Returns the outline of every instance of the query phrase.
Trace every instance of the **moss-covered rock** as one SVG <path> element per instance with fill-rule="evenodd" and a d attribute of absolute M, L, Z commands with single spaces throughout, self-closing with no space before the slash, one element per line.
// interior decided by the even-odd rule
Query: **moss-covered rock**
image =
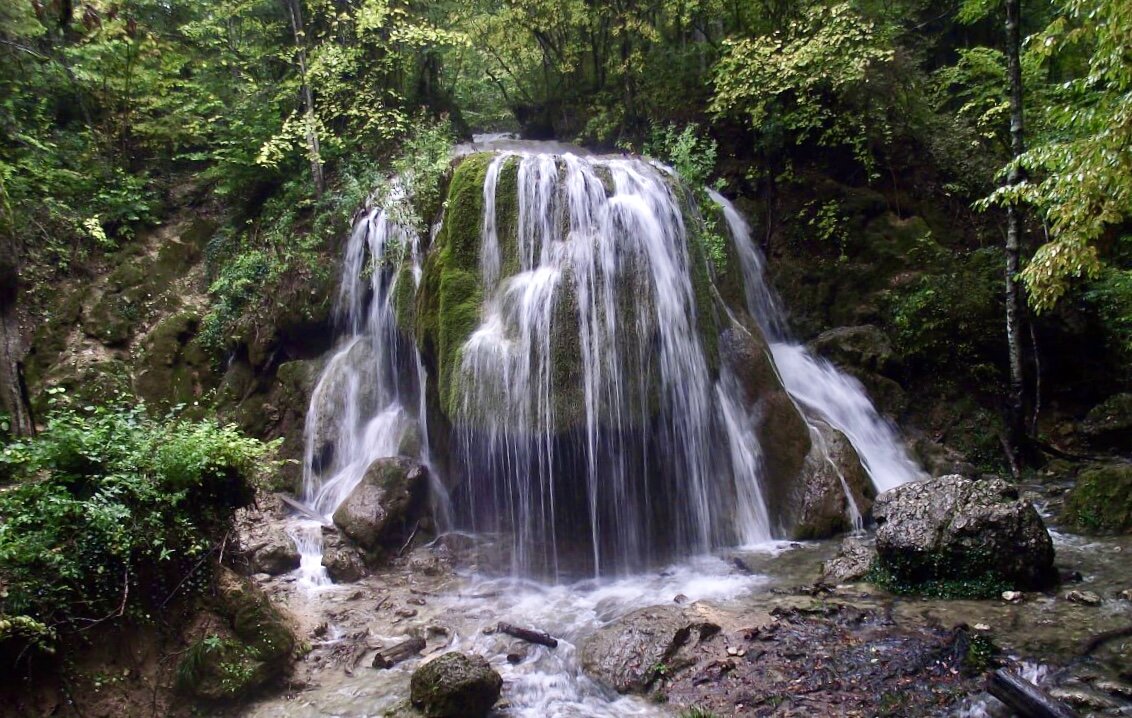
<path fill-rule="evenodd" d="M 217 575 L 216 594 L 212 613 L 197 629 L 195 639 L 182 656 L 177 669 L 177 687 L 183 692 L 205 701 L 229 701 L 247 699 L 258 689 L 281 676 L 288 668 L 296 640 L 289 622 L 270 601 L 265 594 L 246 579 L 225 568 L 220 568 Z"/>
<path fill-rule="evenodd" d="M 449 652 L 417 668 L 411 678 L 411 700 L 413 705 L 421 710 L 427 718 L 484 718 L 499 698 L 503 683 L 501 676 L 493 670 L 487 660 L 480 656 Z"/>
<path fill-rule="evenodd" d="M 1122 393 L 1111 396 L 1090 410 L 1081 425 L 1081 430 L 1092 446 L 1104 449 L 1126 450 L 1132 446 L 1132 393 Z"/>
<path fill-rule="evenodd" d="M 143 339 L 134 381 L 134 388 L 137 394 L 153 405 L 160 406 L 188 404 L 198 399 L 215 386 L 215 379 L 208 354 L 196 340 L 201 318 L 194 311 L 183 311 L 164 318 Z"/>
<path fill-rule="evenodd" d="M 428 487 L 427 469 L 419 463 L 406 457 L 379 458 L 370 465 L 358 486 L 351 492 L 334 513 L 333 520 L 343 533 L 367 551 L 375 552 L 383 548 L 396 548 L 410 532 L 412 525 L 423 509 Z"/>
<path fill-rule="evenodd" d="M 1127 463 L 1095 464 L 1078 474 L 1076 485 L 1067 498 L 1063 517 L 1064 521 L 1079 530 L 1089 533 L 1123 533 L 1132 532 L 1132 464 Z"/>
<path fill-rule="evenodd" d="M 480 279 L 479 260 L 483 206 L 483 186 L 488 168 L 494 156 L 488 152 L 469 156 L 456 167 L 449 188 L 445 221 L 426 260 L 416 311 L 417 336 L 435 367 L 439 389 L 440 405 L 448 416 L 455 416 L 459 395 L 457 386 L 463 345 L 479 323 L 483 300 L 483 290 Z"/>

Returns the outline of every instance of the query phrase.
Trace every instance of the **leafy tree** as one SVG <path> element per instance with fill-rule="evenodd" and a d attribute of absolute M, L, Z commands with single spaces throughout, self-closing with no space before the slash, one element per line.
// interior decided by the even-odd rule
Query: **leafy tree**
<path fill-rule="evenodd" d="M 1054 52 L 1084 51 L 1088 58 L 1082 74 L 1065 82 L 1066 96 L 1049 110 L 1050 131 L 1014 161 L 1008 171 L 1027 170 L 1034 179 L 1002 188 L 991 197 L 992 202 L 1010 205 L 1024 202 L 1038 209 L 1049 225 L 1049 241 L 1039 247 L 1021 275 L 1036 311 L 1051 309 L 1066 292 L 1074 278 L 1098 275 L 1102 265 L 1102 246 L 1107 242 L 1129 243 L 1129 239 L 1121 234 L 1121 226 L 1132 214 L 1132 88 L 1132 7 L 1120 0 L 1070 0 L 1064 4 L 1064 13 L 1043 32 L 1030 40 L 1036 51 L 1052 59 Z"/>

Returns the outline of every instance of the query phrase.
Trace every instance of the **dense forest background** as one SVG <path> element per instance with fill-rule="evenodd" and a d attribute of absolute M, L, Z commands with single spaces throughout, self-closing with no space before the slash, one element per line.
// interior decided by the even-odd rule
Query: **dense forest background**
<path fill-rule="evenodd" d="M 7 0 L 0 4 L 0 559 L 0 659 L 54 651 L 58 637 L 122 619 L 161 616 L 203 590 L 209 557 L 223 556 L 235 509 L 253 500 L 252 478 L 267 468 L 274 488 L 295 488 L 297 468 L 265 459 L 273 448 L 212 421 L 218 417 L 261 439 L 283 438 L 283 457 L 298 458 L 313 360 L 332 346 L 335 268 L 354 213 L 395 174 L 415 183 L 416 209 L 403 218 L 423 232 L 435 216 L 452 146 L 478 132 L 507 132 L 662 158 L 693 184 L 718 188 L 747 213 L 798 337 L 855 374 L 931 473 L 1073 473 L 1100 454 L 1126 455 L 1132 433 L 1132 60 L 1132 4 L 1124 0 L 848 0 L 121 0 Z M 254 655 L 282 661 L 293 647 L 281 639 Z M 1122 478 L 1097 480 L 1119 494 Z"/>
<path fill-rule="evenodd" d="M 218 222 L 207 243 L 211 306 L 201 330 L 209 349 L 221 355 L 293 287 L 328 277 L 323 253 L 342 236 L 350 213 L 391 169 L 393 156 L 412 158 L 473 131 L 506 131 L 660 155 L 692 178 L 746 199 L 771 256 L 801 245 L 834 264 L 853 259 L 864 205 L 876 200 L 900 218 L 924 216 L 929 224 L 901 252 L 916 276 L 891 290 L 876 311 L 914 375 L 929 376 L 941 365 L 1002 397 L 1024 391 L 1029 415 L 1040 400 L 1041 341 L 1087 323 L 1094 342 L 1076 346 L 1096 379 L 1111 389 L 1132 356 L 1132 278 L 1126 218 L 1132 207 L 1132 9 L 1117 0 L 1038 2 L 817 2 L 727 0 L 436 2 L 258 0 L 82 2 L 8 2 L 0 12 L 0 234 L 3 244 L 6 423 L 21 434 L 32 428 L 19 403 L 17 305 L 42 313 L 55 278 L 79 275 L 185 206 L 205 206 Z M 1013 391 L 1000 291 L 1007 211 L 1013 206 L 1023 219 L 1021 276 L 1027 308 L 1019 316 Z M 1012 5 L 1020 18 L 1019 78 L 1025 122 L 1011 146 L 1011 37 L 1005 20 Z M 781 280 L 803 336 L 836 322 L 837 307 L 815 312 Z M 1068 361 L 1051 346 L 1051 372 Z"/>

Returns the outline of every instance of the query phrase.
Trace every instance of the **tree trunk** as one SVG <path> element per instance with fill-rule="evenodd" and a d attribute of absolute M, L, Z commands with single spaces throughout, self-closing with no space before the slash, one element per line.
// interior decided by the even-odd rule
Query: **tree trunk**
<path fill-rule="evenodd" d="M 1024 379 L 1023 375 L 1021 318 L 1022 310 L 1022 290 L 1018 280 L 1020 245 L 1022 232 L 1020 210 L 1012 204 L 1007 207 L 1006 269 L 1005 274 L 1006 328 L 1009 357 L 1008 429 L 1010 449 L 1017 455 L 1023 448 L 1026 440 L 1024 408 Z M 1021 32 L 1020 25 L 1020 0 L 1005 0 L 1006 16 L 1007 71 L 1009 83 L 1011 119 L 1010 123 L 1011 155 L 1015 159 L 1024 152 L 1023 89 L 1020 61 Z M 1013 186 L 1022 181 L 1021 170 L 1012 166 L 1007 178 L 1007 184 Z"/>
<path fill-rule="evenodd" d="M 10 417 L 12 435 L 24 437 L 34 435 L 34 425 L 22 376 L 21 363 L 23 345 L 19 322 L 19 299 L 20 293 L 19 252 L 6 217 L 4 217 L 6 227 L 0 227 L 0 404 Z M 7 213 L 7 207 L 1 209 Z"/>
<path fill-rule="evenodd" d="M 313 96 L 308 79 L 307 62 L 301 6 L 301 0 L 284 0 L 290 17 L 300 70 L 301 88 L 301 98 L 303 109 L 304 125 L 313 180 L 317 195 L 321 196 L 325 190 L 325 183 L 323 174 L 320 145 L 315 118 Z"/>

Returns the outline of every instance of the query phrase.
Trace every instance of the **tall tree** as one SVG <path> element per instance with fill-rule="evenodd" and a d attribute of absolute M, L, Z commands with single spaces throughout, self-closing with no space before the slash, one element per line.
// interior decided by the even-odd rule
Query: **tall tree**
<path fill-rule="evenodd" d="M 1018 473 L 1017 456 L 1026 440 L 1024 412 L 1024 384 L 1022 354 L 1020 264 L 1019 260 L 1022 229 L 1020 209 L 1014 202 L 1007 206 L 1007 225 L 1005 273 L 1006 328 L 1009 362 L 1008 426 L 1010 449 L 1013 453 L 1012 471 Z M 1011 156 L 1015 161 L 1025 150 L 1022 71 L 1021 66 L 1021 16 L 1020 0 L 1005 0 L 1006 18 L 1006 51 L 1009 92 Z M 1006 182 L 1011 187 L 1018 185 L 1023 179 L 1021 170 L 1016 161 L 1009 166 Z"/>
<path fill-rule="evenodd" d="M 303 110 L 302 124 L 304 129 L 313 180 L 317 194 L 321 196 L 325 190 L 322 155 L 307 60 L 305 33 L 300 0 L 284 0 L 292 27 L 300 76 L 301 87 L 300 91 Z"/>

